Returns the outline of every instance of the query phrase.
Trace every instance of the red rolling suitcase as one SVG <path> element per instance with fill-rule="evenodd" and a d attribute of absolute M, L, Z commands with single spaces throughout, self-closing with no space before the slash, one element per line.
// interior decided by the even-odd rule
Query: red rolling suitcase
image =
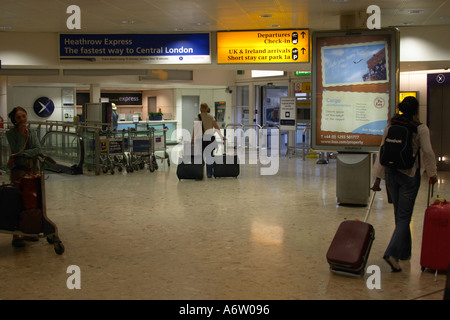
<path fill-rule="evenodd" d="M 375 231 L 372 225 L 367 222 L 373 202 L 375 196 L 375 192 L 373 192 L 364 221 L 354 220 L 348 220 L 344 221 L 340 224 L 327 252 L 326 257 L 330 266 L 330 270 L 334 272 L 364 276 L 365 269 L 370 251 L 375 237 Z"/>
<path fill-rule="evenodd" d="M 423 227 L 422 242 L 420 263 L 423 271 L 428 268 L 429 269 L 437 271 L 446 271 L 450 263 L 450 203 L 443 199 L 438 199 L 428 206 L 425 212 Z M 430 198 L 430 188 L 429 190 L 429 200 Z"/>

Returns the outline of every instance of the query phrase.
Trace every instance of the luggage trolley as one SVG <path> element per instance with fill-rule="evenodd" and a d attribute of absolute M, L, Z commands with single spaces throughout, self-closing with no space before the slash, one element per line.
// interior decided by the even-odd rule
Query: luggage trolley
<path fill-rule="evenodd" d="M 19 203 L 18 201 L 17 217 L 13 223 L 10 223 L 12 219 L 9 219 L 9 226 L 5 226 L 5 221 L 2 221 L 2 225 L 3 229 L 0 229 L 0 233 L 3 233 L 15 235 L 37 237 L 46 237 L 48 243 L 53 244 L 56 254 L 61 255 L 63 254 L 65 250 L 64 246 L 59 237 L 58 233 L 58 229 L 55 223 L 50 220 L 47 216 L 46 209 L 46 201 L 45 182 L 44 171 L 46 164 L 56 164 L 54 160 L 47 156 L 40 154 L 37 158 L 39 162 L 39 174 L 27 180 L 34 180 L 33 183 L 36 183 L 38 192 L 37 193 L 37 200 L 38 208 L 36 209 L 42 211 L 42 220 L 39 215 L 33 215 L 33 220 L 38 217 L 36 226 L 33 229 L 37 226 L 36 232 L 25 231 L 22 222 L 24 214 L 28 210 L 22 210 L 22 205 L 18 205 L 22 201 L 22 197 L 18 195 Z M 18 192 L 16 184 L 4 184 L 1 188 L 9 188 L 14 192 Z M 10 197 L 7 201 L 12 201 Z M 39 220 L 43 221 L 42 222 L 41 226 Z M 2 216 L 3 219 L 6 216 Z"/>
<path fill-rule="evenodd" d="M 101 151 L 101 164 L 103 173 L 107 173 L 109 169 L 111 174 L 115 174 L 115 168 L 117 168 L 119 172 L 122 172 L 123 168 L 124 167 L 128 168 L 128 163 L 127 158 L 125 153 L 127 149 L 127 140 L 125 136 L 124 132 L 122 132 L 120 137 L 117 137 L 113 132 L 107 132 L 106 139 L 104 139 L 102 144 Z"/>
<path fill-rule="evenodd" d="M 166 133 L 169 129 L 163 124 L 162 123 L 163 128 L 161 129 L 156 129 L 155 127 L 155 132 L 153 142 L 154 140 L 154 155 L 156 159 L 160 159 L 162 164 L 163 164 L 165 159 L 167 159 L 167 163 L 169 167 L 170 166 L 170 162 L 169 155 L 167 151 L 166 138 Z M 161 151 L 163 152 L 163 156 L 156 155 L 155 151 L 156 152 L 160 152 Z"/>
<path fill-rule="evenodd" d="M 154 143 L 155 129 L 150 126 L 149 130 L 143 131 L 135 131 L 131 134 L 130 130 L 130 143 L 131 149 L 130 153 L 131 159 L 131 164 L 134 169 L 143 169 L 147 163 L 150 173 L 158 169 L 156 158 L 154 152 Z"/>

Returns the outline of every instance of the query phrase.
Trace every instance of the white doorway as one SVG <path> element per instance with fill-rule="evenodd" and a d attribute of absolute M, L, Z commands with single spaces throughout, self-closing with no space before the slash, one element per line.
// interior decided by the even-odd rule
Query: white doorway
<path fill-rule="evenodd" d="M 189 131 L 192 135 L 193 131 L 193 127 L 195 118 L 196 118 L 200 111 L 199 110 L 199 96 L 182 96 L 182 128 Z"/>

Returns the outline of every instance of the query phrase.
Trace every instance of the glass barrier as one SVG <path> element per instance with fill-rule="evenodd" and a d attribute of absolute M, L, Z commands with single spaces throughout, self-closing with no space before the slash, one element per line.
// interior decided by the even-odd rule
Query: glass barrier
<path fill-rule="evenodd" d="M 51 166 L 47 169 L 59 172 L 63 172 L 73 174 L 83 174 L 83 166 L 85 154 L 84 139 L 76 133 L 71 132 L 49 131 L 42 137 L 41 142 L 42 153 L 53 158 L 57 163 Z"/>

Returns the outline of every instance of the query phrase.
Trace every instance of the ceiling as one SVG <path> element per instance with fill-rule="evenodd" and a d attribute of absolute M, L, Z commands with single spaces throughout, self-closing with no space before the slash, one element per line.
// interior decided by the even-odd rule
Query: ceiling
<path fill-rule="evenodd" d="M 366 11 L 369 5 L 375 4 L 381 8 L 381 27 L 412 25 L 416 26 L 439 25 L 450 25 L 450 0 L 314 0 L 173 0 L 0 0 L 0 32 L 69 32 L 66 22 L 70 14 L 65 12 L 70 5 L 78 5 L 81 11 L 81 29 L 76 31 L 86 33 L 158 33 L 187 32 L 211 32 L 219 30 L 239 30 L 293 28 L 308 28 L 314 30 L 335 30 L 340 29 L 341 16 L 362 14 L 367 17 Z"/>
<path fill-rule="evenodd" d="M 381 27 L 438 26 L 450 26 L 450 0 L 296 0 L 127 0 L 0 0 L 0 32 L 11 33 L 25 32 L 54 33 L 159 33 L 210 32 L 230 30 L 270 30 L 298 28 L 309 29 L 313 31 L 342 29 L 345 23 L 359 23 L 359 27 L 364 27 L 368 16 L 367 9 L 370 5 L 376 4 L 381 10 Z M 81 11 L 81 30 L 69 30 L 66 24 L 73 12 L 67 10 L 70 5 L 77 5 Z M 88 68 L 99 68 L 98 64 Z M 430 66 L 420 66 L 425 69 Z"/>

